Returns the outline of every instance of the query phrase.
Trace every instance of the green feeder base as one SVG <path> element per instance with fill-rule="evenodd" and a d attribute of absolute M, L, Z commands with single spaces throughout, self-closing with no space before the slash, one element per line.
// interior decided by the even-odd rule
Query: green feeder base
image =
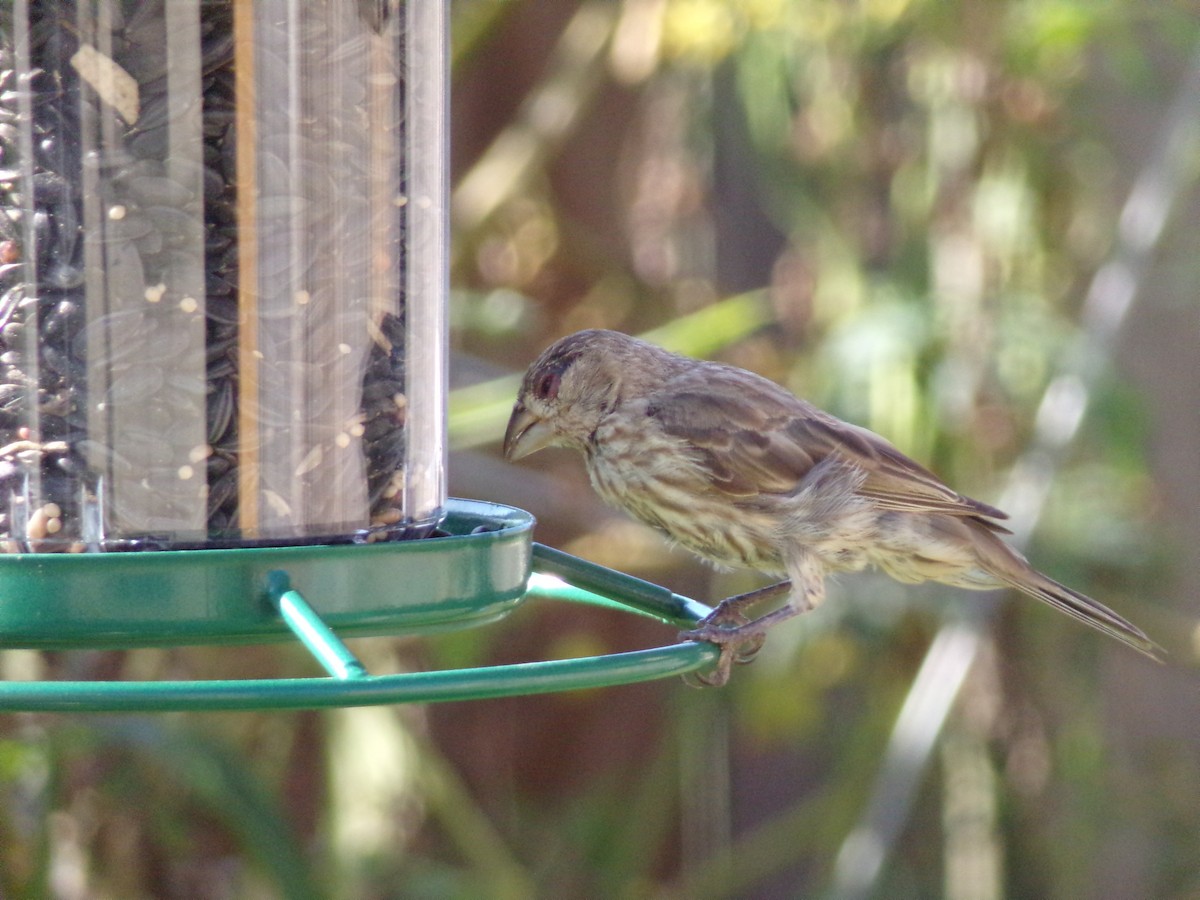
<path fill-rule="evenodd" d="M 356 545 L 327 545 L 69 554 L 61 553 L 0 555 L 0 646 L 54 649 L 253 643 L 291 638 L 269 594 L 269 574 L 286 571 L 291 585 L 320 601 L 321 617 L 341 633 L 354 636 L 436 630 L 480 624 L 500 618 L 521 602 L 529 575 L 533 517 L 522 510 L 476 501 L 450 500 L 442 527 L 446 537 Z"/>
<path fill-rule="evenodd" d="M 477 501 L 450 500 L 442 537 L 373 545 L 167 551 L 103 554 L 31 554 L 0 556 L 0 647 L 54 649 L 252 643 L 298 638 L 328 672 L 328 676 L 276 679 L 138 682 L 0 682 L 0 711 L 126 711 L 286 709 L 464 700 L 610 686 L 690 673 L 713 666 L 719 652 L 709 644 L 687 643 L 603 656 L 472 669 L 371 676 L 338 637 L 423 632 L 483 624 L 503 617 L 527 597 L 602 605 L 648 616 L 686 629 L 709 612 L 708 607 L 658 586 L 531 542 L 533 517 L 521 510 Z"/>

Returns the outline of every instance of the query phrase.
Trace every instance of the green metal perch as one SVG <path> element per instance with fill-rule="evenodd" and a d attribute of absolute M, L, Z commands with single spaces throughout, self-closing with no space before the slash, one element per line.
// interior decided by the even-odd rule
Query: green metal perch
<path fill-rule="evenodd" d="M 666 589 L 531 542 L 533 518 L 520 510 L 473 501 L 451 500 L 443 537 L 379 545 L 169 551 L 129 554 L 31 554 L 0 557 L 0 646 L 50 649 L 246 643 L 298 639 L 329 674 L 322 677 L 193 681 L 64 681 L 0 682 L 0 710 L 69 712 L 292 709 L 467 700 L 612 686 L 698 672 L 714 665 L 719 651 L 709 645 L 689 642 L 611 655 L 455 670 L 371 676 L 338 636 L 425 632 L 485 623 L 502 617 L 526 599 L 601 605 L 647 616 L 685 629 L 710 612 L 705 606 Z"/>

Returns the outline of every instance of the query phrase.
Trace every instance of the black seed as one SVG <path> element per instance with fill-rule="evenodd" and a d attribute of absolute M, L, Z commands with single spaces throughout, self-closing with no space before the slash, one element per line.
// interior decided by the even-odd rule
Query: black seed
<path fill-rule="evenodd" d="M 235 387 L 232 378 L 227 377 L 216 382 L 210 381 L 211 390 L 209 395 L 207 417 L 207 440 L 210 445 L 216 445 L 229 435 L 234 418 L 235 404 Z"/>

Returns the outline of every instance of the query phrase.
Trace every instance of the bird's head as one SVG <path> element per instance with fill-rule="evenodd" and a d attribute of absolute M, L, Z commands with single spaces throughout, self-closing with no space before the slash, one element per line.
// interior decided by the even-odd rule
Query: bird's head
<path fill-rule="evenodd" d="M 651 344 L 616 332 L 595 329 L 578 332 L 561 339 L 544 351 L 525 373 L 504 438 L 504 452 L 507 458 L 516 460 L 547 447 L 557 446 L 583 450 L 603 418 L 630 393 L 648 389 L 664 380 L 676 357 Z"/>

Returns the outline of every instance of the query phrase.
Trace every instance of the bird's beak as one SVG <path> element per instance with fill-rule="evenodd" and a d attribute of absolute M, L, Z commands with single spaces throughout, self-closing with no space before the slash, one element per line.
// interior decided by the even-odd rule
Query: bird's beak
<path fill-rule="evenodd" d="M 507 427 L 503 447 L 506 459 L 517 460 L 549 446 L 554 442 L 555 435 L 548 423 L 531 412 L 520 401 L 515 405 Z"/>

